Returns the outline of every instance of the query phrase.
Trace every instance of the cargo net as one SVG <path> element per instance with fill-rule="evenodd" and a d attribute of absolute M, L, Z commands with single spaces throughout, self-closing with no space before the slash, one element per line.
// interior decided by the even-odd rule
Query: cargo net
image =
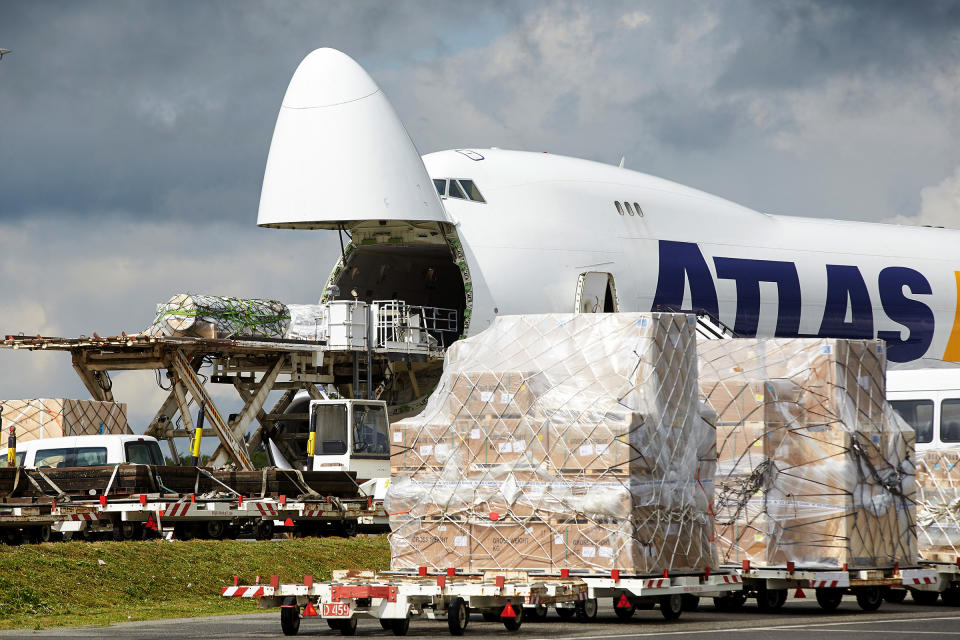
<path fill-rule="evenodd" d="M 714 431 L 700 414 L 696 382 L 695 330 L 691 318 L 676 314 L 558 314 L 499 317 L 487 331 L 453 344 L 447 355 L 443 376 L 421 415 L 392 424 L 391 462 L 393 478 L 386 499 L 390 515 L 392 568 L 526 569 L 536 571 L 601 573 L 616 569 L 628 574 L 662 574 L 663 569 L 697 571 L 715 564 L 708 490 L 714 455 Z"/>
<path fill-rule="evenodd" d="M 717 468 L 715 478 L 715 504 L 718 551 L 722 562 L 739 564 L 746 559 L 757 565 L 780 566 L 793 561 L 797 567 L 889 567 L 916 561 L 914 432 L 885 401 L 885 355 L 882 341 L 809 339 L 740 339 L 736 340 L 703 340 L 698 346 L 699 382 L 703 401 L 716 415 Z"/>
<path fill-rule="evenodd" d="M 918 453 L 917 476 L 918 493 L 917 516 L 919 553 L 924 560 L 955 563 L 960 556 L 960 467 L 960 444 L 929 449 Z M 930 415 L 932 428 L 932 405 Z"/>
<path fill-rule="evenodd" d="M 191 294 L 178 294 L 165 303 L 158 305 L 155 319 L 145 333 L 155 335 L 209 338 L 231 338 L 236 336 L 278 338 L 283 338 L 290 326 L 290 312 L 286 305 L 278 301 Z"/>
<path fill-rule="evenodd" d="M 67 436 L 129 433 L 125 404 L 90 400 L 56 399 L 44 399 L 11 400 L 0 401 L 0 419 L 5 436 L 10 426 L 14 426 L 18 441 L 24 441 Z M 6 457 L 1 462 L 6 463 Z"/>

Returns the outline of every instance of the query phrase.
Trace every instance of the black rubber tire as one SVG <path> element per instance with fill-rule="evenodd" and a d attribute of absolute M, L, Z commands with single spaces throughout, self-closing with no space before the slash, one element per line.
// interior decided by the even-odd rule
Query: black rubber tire
<path fill-rule="evenodd" d="M 503 617 L 501 618 L 505 627 L 509 631 L 518 631 L 523 623 L 525 612 L 522 604 L 515 607 L 512 607 L 515 613 L 515 617 Z"/>
<path fill-rule="evenodd" d="M 699 606 L 700 598 L 699 596 L 684 594 L 682 597 L 682 606 L 684 611 L 697 611 Z"/>
<path fill-rule="evenodd" d="M 357 617 L 352 617 L 348 619 L 346 618 L 340 620 L 338 627 L 340 634 L 344 636 L 352 636 L 356 635 L 358 619 Z"/>
<path fill-rule="evenodd" d="M 30 529 L 28 535 L 29 539 L 32 544 L 38 544 L 50 541 L 53 535 L 50 525 L 41 525 Z"/>
<path fill-rule="evenodd" d="M 546 604 L 538 604 L 533 607 L 529 607 L 525 612 L 525 620 L 532 622 L 537 622 L 546 620 L 548 615 L 549 609 Z"/>
<path fill-rule="evenodd" d="M 576 608 L 566 607 L 555 607 L 555 610 L 558 616 L 562 619 L 569 619 L 573 617 L 576 612 Z"/>
<path fill-rule="evenodd" d="M 500 622 L 500 616 L 496 612 L 490 611 L 485 611 L 481 614 L 484 621 L 491 622 Z"/>
<path fill-rule="evenodd" d="M 583 622 L 594 622 L 597 618 L 599 606 L 596 598 L 595 598 L 577 602 L 575 609 L 576 615 L 579 620 Z"/>
<path fill-rule="evenodd" d="M 960 606 L 960 586 L 956 585 L 951 585 L 950 587 L 941 593 L 941 599 L 946 606 L 956 607 Z"/>
<path fill-rule="evenodd" d="M 787 600 L 787 589 L 770 589 L 762 588 L 758 590 L 756 599 L 759 610 L 763 612 L 773 612 L 779 610 Z"/>
<path fill-rule="evenodd" d="M 184 541 L 190 540 L 195 537 L 195 532 L 192 526 L 184 524 L 174 525 L 174 535 L 176 539 Z"/>
<path fill-rule="evenodd" d="M 636 607 L 631 600 L 629 606 L 617 606 L 621 599 L 621 597 L 615 596 L 612 600 L 614 611 L 617 617 L 622 620 L 627 620 L 633 617 L 636 611 Z M 628 596 L 628 601 L 630 600 Z"/>
<path fill-rule="evenodd" d="M 844 595 L 842 590 L 831 588 L 817 588 L 815 591 L 815 596 L 818 603 L 824 611 L 835 611 L 839 606 Z"/>
<path fill-rule="evenodd" d="M 682 601 L 682 596 L 679 594 L 674 594 L 670 595 L 664 595 L 659 598 L 660 611 L 665 620 L 677 620 L 681 615 L 683 610 Z"/>
<path fill-rule="evenodd" d="M 391 622 L 390 629 L 395 636 L 406 636 L 408 633 L 410 625 L 410 618 L 409 617 L 402 619 L 396 619 L 389 621 Z"/>
<path fill-rule="evenodd" d="M 874 611 L 880 608 L 883 602 L 883 591 L 878 587 L 863 587 L 855 590 L 855 594 L 858 604 L 863 611 Z"/>
<path fill-rule="evenodd" d="M 382 618 L 378 620 L 380 625 L 383 630 L 391 630 L 393 620 L 389 619 Z"/>
<path fill-rule="evenodd" d="M 287 636 L 293 636 L 297 635 L 300 627 L 300 610 L 295 597 L 289 597 L 284 600 L 281 610 L 280 620 L 282 633 Z"/>
<path fill-rule="evenodd" d="M 339 625 L 340 621 L 339 619 L 331 619 L 329 618 L 325 620 L 327 624 L 330 629 L 335 630 L 339 629 Z"/>
<path fill-rule="evenodd" d="M 254 537 L 258 540 L 272 540 L 274 533 L 274 525 L 272 520 L 261 520 L 254 525 Z"/>
<path fill-rule="evenodd" d="M 935 605 L 939 597 L 939 593 L 934 591 L 927 591 L 911 590 L 911 597 L 918 605 L 927 606 L 931 606 Z"/>
<path fill-rule="evenodd" d="M 448 627 L 451 635 L 459 636 L 463 635 L 467 626 L 469 619 L 469 612 L 465 602 L 461 597 L 455 597 L 450 602 L 448 607 L 447 616 Z"/>
<path fill-rule="evenodd" d="M 140 523 L 127 521 L 119 524 L 120 533 L 123 540 L 127 541 L 136 540 L 142 540 L 144 537 L 144 528 Z"/>
<path fill-rule="evenodd" d="M 217 540 L 223 539 L 225 537 L 228 527 L 228 522 L 221 520 L 213 520 L 205 522 L 204 526 L 204 534 L 206 538 Z"/>
<path fill-rule="evenodd" d="M 339 529 L 342 536 L 346 538 L 349 538 L 357 535 L 358 527 L 358 519 L 345 519 Z"/>
<path fill-rule="evenodd" d="M 743 591 L 731 592 L 727 595 L 713 598 L 714 605 L 717 610 L 729 612 L 741 610 L 746 603 L 747 597 Z"/>
<path fill-rule="evenodd" d="M 898 589 L 890 588 L 884 591 L 884 599 L 890 603 L 903 603 L 907 595 L 907 590 L 902 588 Z"/>

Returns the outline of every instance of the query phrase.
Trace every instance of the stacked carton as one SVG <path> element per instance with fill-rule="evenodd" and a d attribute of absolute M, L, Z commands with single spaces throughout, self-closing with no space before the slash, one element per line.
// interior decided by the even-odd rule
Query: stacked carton
<path fill-rule="evenodd" d="M 716 414 L 718 468 L 715 480 L 718 549 L 722 563 L 741 563 L 744 559 L 760 565 L 783 565 L 788 562 L 811 567 L 885 567 L 913 562 L 916 554 L 914 434 L 885 401 L 885 359 L 882 341 L 813 339 L 746 339 L 701 341 L 698 350 L 702 399 Z"/>
<path fill-rule="evenodd" d="M 443 377 L 423 413 L 392 425 L 392 480 L 386 500 L 391 517 L 392 568 L 527 569 L 554 572 L 564 569 L 604 572 L 614 569 L 637 574 L 677 570 L 697 570 L 714 565 L 708 487 L 713 463 L 699 460 L 713 453 L 714 431 L 701 415 L 697 394 L 695 333 L 690 318 L 677 314 L 555 315 L 500 317 L 488 331 L 454 344 L 447 355 Z"/>
<path fill-rule="evenodd" d="M 0 418 L 6 435 L 9 426 L 15 426 L 16 435 L 19 441 L 25 441 L 45 438 L 80 435 L 113 434 L 130 433 L 127 421 L 126 404 L 88 400 L 57 399 L 42 399 L 0 401 Z"/>
<path fill-rule="evenodd" d="M 918 494 L 917 513 L 919 551 L 921 557 L 926 560 L 942 562 L 956 562 L 960 555 L 960 447 L 945 445 L 941 447 L 926 450 L 918 454 L 917 475 Z"/>

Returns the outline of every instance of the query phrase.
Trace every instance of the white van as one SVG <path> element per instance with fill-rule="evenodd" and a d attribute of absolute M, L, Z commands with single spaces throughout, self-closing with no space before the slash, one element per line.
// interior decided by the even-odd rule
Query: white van
<path fill-rule="evenodd" d="M 33 468 L 54 468 L 108 465 L 124 463 L 163 465 L 164 459 L 158 441 L 150 436 L 130 434 L 112 434 L 110 435 L 89 435 L 39 439 L 17 443 L 16 454 L 18 466 Z M 7 466 L 7 448 L 0 450 L 0 466 Z"/>
<path fill-rule="evenodd" d="M 917 450 L 955 446 L 960 448 L 960 368 L 929 368 L 931 369 L 891 370 L 887 372 L 887 399 L 893 407 L 916 431 Z"/>

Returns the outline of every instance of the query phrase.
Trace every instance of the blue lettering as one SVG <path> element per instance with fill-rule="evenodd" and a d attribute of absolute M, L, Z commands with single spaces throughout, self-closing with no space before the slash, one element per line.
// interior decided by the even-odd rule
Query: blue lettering
<path fill-rule="evenodd" d="M 755 336 L 757 332 L 761 300 L 759 282 L 772 282 L 777 284 L 778 294 L 778 313 L 775 337 L 796 337 L 799 331 L 801 304 L 801 290 L 796 266 L 790 262 L 729 258 L 718 257 L 714 259 L 718 278 L 732 279 L 736 282 L 737 299 L 736 316 L 734 330 L 740 336 Z"/>
<path fill-rule="evenodd" d="M 878 282 L 882 306 L 887 316 L 892 320 L 905 326 L 909 331 L 907 339 L 903 340 L 899 331 L 879 331 L 877 337 L 886 341 L 888 346 L 888 357 L 891 362 L 906 362 L 920 358 L 928 349 L 933 339 L 935 320 L 932 310 L 925 304 L 904 296 L 904 286 L 913 294 L 932 294 L 932 289 L 926 278 L 916 270 L 904 267 L 887 267 L 880 272 Z"/>
<path fill-rule="evenodd" d="M 826 266 L 827 276 L 827 286 L 826 301 L 822 321 L 819 332 L 819 337 L 871 339 L 874 337 L 873 311 L 868 289 L 858 268 L 850 265 L 828 265 Z M 847 323 L 848 300 L 851 320 Z"/>
<path fill-rule="evenodd" d="M 716 290 L 707 264 L 696 243 L 659 240 L 659 269 L 657 287 L 653 304 L 653 310 L 681 311 L 687 280 L 690 284 L 692 309 L 684 311 L 689 312 L 704 311 L 718 318 L 719 312 Z"/>

